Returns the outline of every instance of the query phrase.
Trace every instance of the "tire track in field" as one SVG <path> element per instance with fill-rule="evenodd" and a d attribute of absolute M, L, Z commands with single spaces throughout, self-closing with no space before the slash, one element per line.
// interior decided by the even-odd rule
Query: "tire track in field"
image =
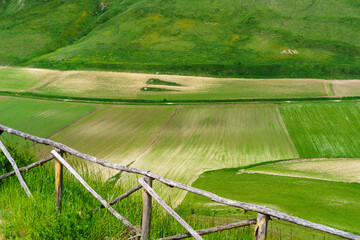
<path fill-rule="evenodd" d="M 290 135 L 283 120 L 283 119 L 278 106 L 279 105 L 275 104 L 275 107 L 278 114 L 279 122 L 283 129 L 285 133 L 289 140 L 289 144 L 294 151 L 297 155 L 298 156 L 300 157 L 300 155 Z"/>
<path fill-rule="evenodd" d="M 104 108 L 105 107 L 101 106 L 100 107 L 88 113 L 76 120 L 60 129 L 50 135 L 46 137 L 48 139 L 57 135 L 66 129 L 72 126 L 82 120 L 93 114 L 98 111 Z"/>
<path fill-rule="evenodd" d="M 175 117 L 178 112 L 182 107 L 181 105 L 177 106 L 177 107 L 172 115 L 158 135 L 146 149 L 134 160 L 130 166 L 134 164 L 134 163 L 142 158 L 155 144 L 158 140 L 163 134 Z"/>
<path fill-rule="evenodd" d="M 336 95 L 335 91 L 334 90 L 333 82 L 331 81 L 327 82 L 325 82 L 325 90 L 327 95 L 330 96 L 335 97 Z"/>

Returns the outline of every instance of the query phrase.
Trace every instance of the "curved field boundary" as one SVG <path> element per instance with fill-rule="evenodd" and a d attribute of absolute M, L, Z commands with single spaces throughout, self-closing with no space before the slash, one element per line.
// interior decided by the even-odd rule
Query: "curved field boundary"
<path fill-rule="evenodd" d="M 197 100 L 170 100 L 166 101 L 162 100 L 131 99 L 112 98 L 97 98 L 81 97 L 54 95 L 45 94 L 30 92 L 0 91 L 0 95 L 5 96 L 32 98 L 52 100 L 67 101 L 78 101 L 96 103 L 123 103 L 152 104 L 191 103 L 234 103 L 239 102 L 243 103 L 260 102 L 282 102 L 295 101 L 293 102 L 302 101 L 328 101 L 355 100 L 359 100 L 360 96 L 329 97 L 295 98 L 250 98 L 228 99 L 219 99 Z"/>

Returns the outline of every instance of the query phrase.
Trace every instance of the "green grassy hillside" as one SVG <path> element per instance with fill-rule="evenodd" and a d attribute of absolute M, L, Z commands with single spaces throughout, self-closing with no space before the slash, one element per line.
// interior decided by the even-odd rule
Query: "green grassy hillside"
<path fill-rule="evenodd" d="M 5 0 L 0 3 L 0 65 L 23 65 L 28 61 L 36 57 L 52 52 L 61 47 L 71 44 L 78 39 L 82 37 L 90 31 L 97 16 L 93 14 L 97 6 L 95 0 L 79 0 L 75 1 L 67 0 L 53 0 L 49 1 L 43 0 Z"/>
<path fill-rule="evenodd" d="M 124 71 L 137 71 L 234 76 L 351 78 L 360 74 L 360 48 L 358 27 L 360 22 L 359 1 L 312 1 L 278 0 L 274 1 L 224 0 L 172 1 L 129 0 L 101 1 L 97 0 L 85 1 L 62 0 L 38 1 L 27 0 L 23 1 L 7 0 L 0 3 L 0 43 L 2 47 L 0 51 L 0 64 L 27 65 L 38 67 L 66 69 L 102 69 Z"/>

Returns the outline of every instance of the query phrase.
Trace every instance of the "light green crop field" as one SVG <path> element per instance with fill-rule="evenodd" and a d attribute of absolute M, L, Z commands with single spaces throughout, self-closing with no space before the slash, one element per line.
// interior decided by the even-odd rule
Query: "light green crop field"
<path fill-rule="evenodd" d="M 281 114 L 291 137 L 299 153 L 301 158 L 360 158 L 360 109 L 356 102 L 305 102 L 303 103 L 294 103 L 280 104 L 279 107 Z"/>
<path fill-rule="evenodd" d="M 360 178 L 359 174 L 360 170 L 360 159 L 313 159 L 309 160 L 304 160 L 288 161 L 265 165 L 254 167 L 249 169 L 250 172 L 257 173 L 267 174 L 284 175 L 298 177 L 318 178 L 319 179 L 339 181 L 354 182 L 360 183 Z M 242 170 L 240 171 L 248 172 L 248 170 Z"/>
<path fill-rule="evenodd" d="M 150 170 L 155 173 L 178 182 L 189 185 L 203 172 L 207 170 L 242 166 L 272 160 L 297 158 L 298 154 L 292 142 L 284 128 L 275 105 L 259 105 L 243 104 L 241 105 L 210 105 L 182 107 L 161 137 L 146 154 L 133 164 L 133 167 Z M 175 204 L 180 202 L 186 193 L 168 189 L 162 189 L 164 196 L 169 196 Z"/>
<path fill-rule="evenodd" d="M 87 114 L 96 109 L 96 107 L 91 105 L 72 103 L 66 103 L 49 101 L 33 100 L 16 98 L 6 97 L 0 97 L 0 123 L 3 125 L 14 128 L 21 131 L 41 137 L 46 137 L 68 125 Z"/>
<path fill-rule="evenodd" d="M 335 182 L 311 179 L 261 174 L 238 174 L 237 169 L 226 169 L 204 173 L 197 179 L 192 186 L 212 192 L 220 196 L 245 202 L 248 202 L 269 207 L 284 212 L 315 222 L 358 234 L 360 233 L 360 229 L 358 224 L 360 221 L 360 202 L 357 200 L 360 192 L 360 183 L 354 183 Z M 188 194 L 181 205 L 190 208 L 198 209 L 224 209 L 224 205 L 215 204 L 209 200 L 193 194 Z"/>
<path fill-rule="evenodd" d="M 31 88 L 35 87 L 40 83 L 46 78 L 48 74 L 56 71 L 47 70 L 45 71 L 38 69 L 18 68 L 10 67 L 0 67 L 0 91 L 26 91 Z"/>
<path fill-rule="evenodd" d="M 111 106 L 100 110 L 85 119 L 81 120 L 75 125 L 65 130 L 51 139 L 65 144 L 77 150 L 103 159 L 115 163 L 126 165 L 136 160 L 146 149 L 150 147 L 152 143 L 161 132 L 175 111 L 175 107 L 165 106 L 161 107 L 157 106 Z M 102 168 L 105 177 L 109 177 L 109 173 L 114 173 L 114 171 L 108 171 Z"/>

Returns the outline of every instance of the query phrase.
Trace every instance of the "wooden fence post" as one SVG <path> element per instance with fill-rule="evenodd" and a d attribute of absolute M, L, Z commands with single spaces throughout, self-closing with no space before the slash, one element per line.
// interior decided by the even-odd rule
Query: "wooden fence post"
<path fill-rule="evenodd" d="M 259 213 L 258 214 L 257 219 L 257 223 L 255 229 L 255 239 L 258 240 L 266 240 L 267 231 L 267 227 L 269 218 L 269 216 Z"/>
<path fill-rule="evenodd" d="M 152 198 L 150 194 L 144 189 L 143 192 L 143 203 L 142 210 L 141 229 L 141 240 L 146 240 L 150 239 L 151 216 L 152 208 Z M 145 175 L 144 180 L 151 188 L 153 179 Z"/>
<path fill-rule="evenodd" d="M 56 159 L 55 162 L 55 203 L 56 211 L 61 212 L 62 208 L 62 200 L 63 182 L 63 167 L 61 163 Z M 63 158 L 63 151 L 61 151 L 60 154 Z"/>

